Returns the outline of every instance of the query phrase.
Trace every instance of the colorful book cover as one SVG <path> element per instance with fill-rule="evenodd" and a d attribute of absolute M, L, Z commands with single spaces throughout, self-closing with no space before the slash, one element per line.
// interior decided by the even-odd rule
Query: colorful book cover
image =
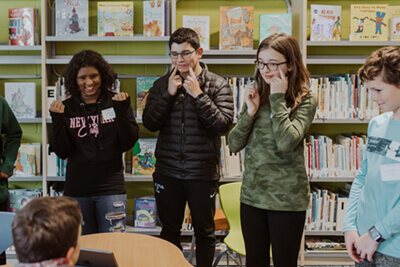
<path fill-rule="evenodd" d="M 31 7 L 26 7 L 22 8 L 13 8 L 9 9 L 9 44 L 12 46 L 33 46 L 38 43 L 37 37 L 35 33 L 35 29 L 37 20 L 35 16 L 36 16 L 36 12 L 35 8 Z"/>
<path fill-rule="evenodd" d="M 36 118 L 36 83 L 4 83 L 5 91 L 5 98 L 17 118 Z"/>
<path fill-rule="evenodd" d="M 13 189 L 9 190 L 10 204 L 10 210 L 11 212 L 15 212 L 23 207 L 30 201 L 41 196 L 42 194 L 42 189 L 38 188 L 33 188 L 31 189 Z"/>
<path fill-rule="evenodd" d="M 204 51 L 205 50 L 209 50 L 210 48 L 210 16 L 193 16 L 183 15 L 182 18 L 182 26 L 184 27 L 193 29 L 199 36 L 200 40 L 200 44 Z"/>
<path fill-rule="evenodd" d="M 88 17 L 88 0 L 56 0 L 55 4 L 56 22 L 56 36 L 74 35 L 79 36 L 89 36 Z"/>
<path fill-rule="evenodd" d="M 155 155 L 155 151 L 157 140 L 156 138 L 139 138 L 139 139 L 134 146 L 132 152 L 133 153 L 132 160 L 133 171 L 131 172 L 135 175 L 152 175 L 155 170 L 155 166 L 156 160 Z"/>
<path fill-rule="evenodd" d="M 293 34 L 292 33 L 292 14 L 290 13 L 284 13 L 280 14 L 260 14 L 259 37 L 259 41 L 260 43 L 267 37 L 272 34 L 279 33 L 285 33 L 289 35 Z"/>
<path fill-rule="evenodd" d="M 388 5 L 386 4 L 372 4 L 368 5 L 350 5 L 350 41 L 387 41 L 388 39 L 389 26 Z"/>
<path fill-rule="evenodd" d="M 142 197 L 140 198 L 135 198 L 135 208 L 134 221 L 135 227 L 142 228 L 148 228 L 152 229 L 156 228 L 157 224 L 156 213 L 156 201 L 154 197 Z"/>
<path fill-rule="evenodd" d="M 136 111 L 136 117 L 137 121 L 142 119 L 143 111 L 145 107 L 149 90 L 153 85 L 153 83 L 159 78 L 157 77 L 138 77 L 137 80 L 137 95 L 136 102 L 137 100 Z"/>
<path fill-rule="evenodd" d="M 36 166 L 36 147 L 35 145 L 27 144 L 21 144 L 18 151 L 17 158 L 15 162 L 15 166 L 14 173 L 15 176 L 33 176 L 37 175 Z"/>
<path fill-rule="evenodd" d="M 389 40 L 392 41 L 400 41 L 400 6 L 389 6 L 389 22 L 390 36 Z"/>
<path fill-rule="evenodd" d="M 134 36 L 134 23 L 133 25 L 134 17 L 134 7 L 133 2 L 98 2 L 98 36 Z"/>
<path fill-rule="evenodd" d="M 341 41 L 341 6 L 329 5 L 311 5 L 311 24 L 310 26 L 311 32 L 310 41 Z"/>
<path fill-rule="evenodd" d="M 253 38 L 254 18 L 253 20 L 254 6 L 243 6 L 239 7 L 227 6 L 220 6 L 220 33 L 219 48 L 222 50 L 249 49 L 253 49 Z"/>
<path fill-rule="evenodd" d="M 166 14 L 165 10 L 168 3 L 163 0 L 154 0 L 150 1 L 144 1 L 143 4 L 143 36 L 165 36 L 166 29 Z"/>

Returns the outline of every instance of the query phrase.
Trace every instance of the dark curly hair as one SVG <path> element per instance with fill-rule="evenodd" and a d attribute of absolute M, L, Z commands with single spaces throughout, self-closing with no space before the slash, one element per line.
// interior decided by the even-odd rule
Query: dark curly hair
<path fill-rule="evenodd" d="M 115 80 L 117 76 L 110 65 L 98 52 L 91 50 L 83 50 L 75 54 L 65 69 L 63 75 L 65 79 L 65 87 L 67 92 L 71 95 L 79 94 L 79 89 L 76 81 L 79 70 L 84 67 L 94 67 L 99 71 L 101 79 L 101 91 L 111 90 L 114 84 Z"/>
<path fill-rule="evenodd" d="M 379 49 L 373 52 L 367 59 L 365 63 L 359 70 L 359 75 L 362 82 L 365 82 L 373 80 L 378 76 L 382 74 L 382 79 L 385 83 L 400 87 L 400 48 L 393 46 L 387 46 Z"/>
<path fill-rule="evenodd" d="M 169 40 L 169 48 L 171 49 L 172 44 L 175 43 L 180 44 L 186 42 L 187 42 L 195 49 L 201 48 L 200 47 L 200 40 L 198 34 L 193 30 L 189 28 L 178 28 L 171 36 Z"/>

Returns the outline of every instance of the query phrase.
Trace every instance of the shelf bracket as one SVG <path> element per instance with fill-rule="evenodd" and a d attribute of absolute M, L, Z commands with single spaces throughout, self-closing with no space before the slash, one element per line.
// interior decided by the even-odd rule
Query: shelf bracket
<path fill-rule="evenodd" d="M 286 2 L 287 6 L 287 13 L 292 13 L 292 11 L 291 4 L 289 0 L 283 0 Z"/>

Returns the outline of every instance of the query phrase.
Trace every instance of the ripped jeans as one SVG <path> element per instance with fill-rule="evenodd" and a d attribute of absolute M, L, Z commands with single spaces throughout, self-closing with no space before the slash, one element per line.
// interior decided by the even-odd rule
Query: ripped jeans
<path fill-rule="evenodd" d="M 74 197 L 80 205 L 83 217 L 82 228 L 82 235 L 107 232 L 124 232 L 126 227 L 127 199 L 126 194 L 117 194 L 115 195 L 109 195 L 86 197 Z"/>

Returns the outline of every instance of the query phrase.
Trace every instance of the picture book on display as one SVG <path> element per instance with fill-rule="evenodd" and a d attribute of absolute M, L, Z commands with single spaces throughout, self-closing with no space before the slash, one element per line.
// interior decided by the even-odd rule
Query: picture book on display
<path fill-rule="evenodd" d="M 33 144 L 21 144 L 18 150 L 17 158 L 15 162 L 15 166 L 14 173 L 15 176 L 33 176 L 37 175 L 36 163 L 37 157 L 36 153 L 37 149 L 37 146 Z M 39 149 L 40 151 L 40 146 Z"/>
<path fill-rule="evenodd" d="M 42 196 L 42 189 L 38 188 L 30 188 L 28 189 L 10 189 L 9 191 L 10 205 L 10 210 L 11 212 L 15 212 L 23 207 L 30 201 L 41 196 Z"/>
<path fill-rule="evenodd" d="M 143 111 L 145 107 L 149 90 L 153 85 L 153 83 L 160 77 L 138 77 L 137 80 L 137 88 L 136 93 L 137 91 L 137 95 L 136 102 L 137 100 L 136 111 L 136 117 L 137 121 L 142 119 Z"/>
<path fill-rule="evenodd" d="M 400 6 L 390 6 L 389 9 L 389 25 L 390 32 L 389 37 L 390 35 L 390 41 L 400 41 Z"/>
<path fill-rule="evenodd" d="M 4 83 L 5 91 L 5 98 L 9 105 L 13 111 L 16 118 L 36 118 L 36 83 Z"/>
<path fill-rule="evenodd" d="M 329 5 L 311 5 L 311 24 L 310 26 L 311 32 L 310 41 L 341 41 L 341 6 Z"/>
<path fill-rule="evenodd" d="M 134 146 L 132 152 L 133 156 L 132 157 L 132 164 L 133 168 L 132 173 L 135 175 L 152 175 L 155 170 L 155 166 L 156 160 L 155 155 L 155 151 L 157 140 L 156 138 L 139 138 L 139 139 Z"/>
<path fill-rule="evenodd" d="M 31 7 L 24 7 L 22 8 L 12 8 L 8 10 L 9 18 L 9 44 L 12 46 L 33 46 L 39 44 L 38 27 L 38 9 Z"/>
<path fill-rule="evenodd" d="M 182 18 L 182 26 L 184 27 L 193 29 L 198 35 L 200 39 L 200 46 L 205 50 L 209 50 L 210 48 L 210 16 L 193 16 L 183 15 Z"/>
<path fill-rule="evenodd" d="M 157 224 L 156 209 L 156 201 L 154 197 L 142 197 L 140 198 L 135 198 L 135 206 L 134 223 L 135 227 L 142 228 L 156 228 Z"/>
<path fill-rule="evenodd" d="M 389 9 L 387 4 L 371 4 L 367 5 L 350 5 L 350 41 L 388 41 L 389 25 L 389 18 L 388 11 Z"/>
<path fill-rule="evenodd" d="M 292 33 L 292 14 L 290 13 L 284 13 L 280 14 L 260 14 L 259 37 L 259 41 L 260 43 L 267 37 L 272 34 L 277 33 L 285 33 L 289 35 L 293 34 Z"/>
<path fill-rule="evenodd" d="M 249 49 L 253 49 L 253 38 L 254 18 L 253 20 L 254 6 L 242 6 L 238 7 L 228 6 L 220 6 L 220 33 L 219 48 L 222 50 Z"/>
<path fill-rule="evenodd" d="M 134 7 L 132 0 L 131 2 L 98 2 L 98 36 L 134 36 L 134 23 L 133 25 L 134 17 L 133 9 Z"/>
<path fill-rule="evenodd" d="M 56 36 L 74 35 L 79 36 L 89 36 L 88 17 L 88 0 L 56 0 L 55 4 L 56 20 Z"/>
<path fill-rule="evenodd" d="M 153 0 L 149 1 L 143 1 L 143 36 L 166 36 L 168 33 L 167 28 L 168 22 L 168 2 L 163 0 Z"/>

